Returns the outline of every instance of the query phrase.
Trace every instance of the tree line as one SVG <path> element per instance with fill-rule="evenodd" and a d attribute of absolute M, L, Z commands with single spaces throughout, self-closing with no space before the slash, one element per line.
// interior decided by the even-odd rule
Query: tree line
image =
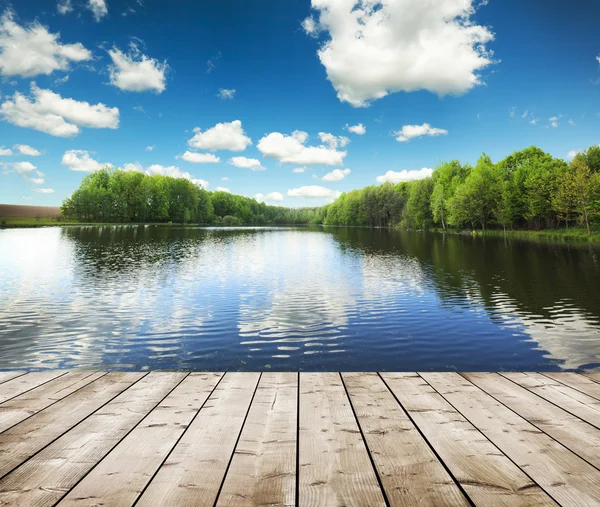
<path fill-rule="evenodd" d="M 535 146 L 514 153 L 495 164 L 484 152 L 474 167 L 456 160 L 439 164 L 430 178 L 396 184 L 388 183 L 378 186 L 372 186 L 342 194 L 336 201 L 325 207 L 324 224 L 381 227 L 399 226 L 406 229 L 453 228 L 462 229 L 467 228 L 542 229 L 579 225 L 587 228 L 588 234 L 600 214 L 600 147 L 595 146 L 576 155 L 570 163 L 553 157 Z"/>
<path fill-rule="evenodd" d="M 395 184 L 386 183 L 344 193 L 332 203 L 322 207 L 304 208 L 289 208 L 267 205 L 250 198 L 220 191 L 210 192 L 186 179 L 106 168 L 86 176 L 79 187 L 62 205 L 63 215 L 81 220 L 107 222 L 171 222 L 222 225 L 317 224 L 374 227 L 399 227 L 407 229 L 454 228 L 504 228 L 535 229 L 580 226 L 586 227 L 589 233 L 600 215 L 600 147 L 595 146 L 576 155 L 570 163 L 553 157 L 535 146 L 514 153 L 495 164 L 484 152 L 474 167 L 455 160 L 439 164 L 429 178 Z"/>
<path fill-rule="evenodd" d="M 167 222 L 220 225 L 246 225 L 297 224 L 308 223 L 312 209 L 294 209 L 268 205 L 258 202 L 254 199 L 221 191 L 209 192 L 186 179 L 157 175 L 150 176 L 140 172 L 104 168 L 85 177 L 77 190 L 63 202 L 61 209 L 64 216 L 90 222 L 150 222 L 154 223 Z"/>

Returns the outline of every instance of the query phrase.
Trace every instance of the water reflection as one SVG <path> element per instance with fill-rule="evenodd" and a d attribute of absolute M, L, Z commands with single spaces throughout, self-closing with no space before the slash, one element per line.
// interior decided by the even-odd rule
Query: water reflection
<path fill-rule="evenodd" d="M 597 249 L 467 237 L 342 228 L 241 228 L 233 229 L 132 226 L 108 226 L 10 230 L 0 231 L 0 368 L 89 367 L 123 369 L 161 369 L 248 370 L 265 369 L 346 370 L 521 370 L 600 369 L 600 271 Z"/>

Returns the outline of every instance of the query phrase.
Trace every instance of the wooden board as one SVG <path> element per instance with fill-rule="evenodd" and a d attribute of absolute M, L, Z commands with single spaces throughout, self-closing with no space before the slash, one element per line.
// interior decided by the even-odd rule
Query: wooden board
<path fill-rule="evenodd" d="M 187 505 L 206 506 L 213 506 L 216 499 L 245 419 L 260 376 L 260 373 L 227 373 L 207 401 L 138 501 L 137 506 Z"/>
<path fill-rule="evenodd" d="M 26 372 L 22 371 L 0 371 L 0 384 L 17 377 L 26 374 Z"/>
<path fill-rule="evenodd" d="M 1 404 L 0 405 L 0 432 L 4 431 L 31 416 L 46 408 L 106 374 L 103 372 L 70 372 Z"/>
<path fill-rule="evenodd" d="M 0 477 L 2 477 L 39 451 L 111 400 L 143 377 L 145 373 L 109 373 L 67 397 L 0 434 Z"/>
<path fill-rule="evenodd" d="M 512 372 L 501 374 L 515 383 L 576 416 L 599 428 L 600 428 L 600 401 L 579 391 L 538 373 L 524 373 Z"/>
<path fill-rule="evenodd" d="M 342 378 L 369 450 L 380 478 L 390 506 L 465 506 L 470 504 L 461 491 L 379 376 L 375 373 L 343 373 Z"/>
<path fill-rule="evenodd" d="M 600 498 L 600 471 L 547 435 L 458 374 L 421 373 L 422 377 L 458 410 L 507 456 L 523 470 L 553 498 L 563 505 L 597 505 Z"/>
<path fill-rule="evenodd" d="M 279 506 L 294 506 L 296 494 L 297 403 L 298 399 L 298 373 L 263 373 L 261 378 L 220 494 L 217 503 L 217 507 L 232 506 L 240 507 Z"/>
<path fill-rule="evenodd" d="M 584 375 L 589 378 L 593 380 L 593 381 L 600 382 L 600 372 L 588 372 L 583 374 Z"/>
<path fill-rule="evenodd" d="M 428 384 L 418 374 L 404 373 L 381 373 L 382 377 L 420 430 L 475 505 L 531 506 L 556 504 L 521 470 Z"/>
<path fill-rule="evenodd" d="M 597 399 L 600 400 L 600 384 L 583 375 L 577 373 L 563 372 L 556 373 L 552 372 L 550 373 L 543 373 L 545 376 L 562 383 Z"/>
<path fill-rule="evenodd" d="M 192 373 L 184 380 L 132 431 L 60 502 L 60 506 L 90 505 L 117 506 L 132 505 L 144 489 L 207 399 L 221 378 L 223 374 L 209 373 Z"/>
<path fill-rule="evenodd" d="M 339 373 L 300 373 L 299 437 L 299 490 L 298 505 L 302 507 L 385 506 L 385 501 L 379 486 L 378 481 L 340 377 Z"/>
<path fill-rule="evenodd" d="M 0 385 L 0 403 L 4 402 L 11 399 L 54 379 L 66 373 L 64 370 L 47 370 L 49 371 L 27 373 L 26 375 L 19 376 L 1 384 Z"/>
<path fill-rule="evenodd" d="M 600 430 L 531 392 L 523 388 L 498 374 L 480 373 L 462 374 L 468 380 L 518 414 L 536 427 L 541 430 L 590 463 L 600 469 Z"/>
<path fill-rule="evenodd" d="M 67 492 L 101 459 L 185 377 L 187 373 L 162 373 L 152 372 L 122 393 L 70 431 L 58 439 L 0 481 L 0 504 L 5 505 L 53 505 Z"/>

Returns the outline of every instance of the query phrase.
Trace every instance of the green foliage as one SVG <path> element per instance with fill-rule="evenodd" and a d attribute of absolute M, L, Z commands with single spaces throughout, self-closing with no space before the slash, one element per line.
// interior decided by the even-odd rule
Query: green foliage
<path fill-rule="evenodd" d="M 158 175 L 149 176 L 139 172 L 116 170 L 105 168 L 85 177 L 80 186 L 69 198 L 64 201 L 61 208 L 64 216 L 82 221 L 154 223 L 166 222 L 229 225 L 308 224 L 318 224 L 323 222 L 324 214 L 323 208 L 310 208 L 292 209 L 265 205 L 247 197 L 221 192 L 209 192 L 182 178 L 174 178 Z"/>

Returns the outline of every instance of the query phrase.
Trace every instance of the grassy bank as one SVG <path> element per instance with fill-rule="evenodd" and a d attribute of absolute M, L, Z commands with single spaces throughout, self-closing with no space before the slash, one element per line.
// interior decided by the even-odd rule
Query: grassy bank
<path fill-rule="evenodd" d="M 79 221 L 75 219 L 57 218 L 39 218 L 7 217 L 0 217 L 0 229 L 5 228 L 26 228 L 45 227 L 68 226 L 74 225 L 91 226 L 114 225 L 118 225 L 122 226 L 127 225 L 158 225 L 162 226 L 179 225 L 183 224 L 161 223 L 135 223 L 131 222 L 125 223 L 121 222 L 117 223 L 107 222 L 95 222 Z M 192 226 L 197 224 L 188 224 Z"/>
<path fill-rule="evenodd" d="M 480 230 L 470 231 L 472 230 L 440 229 L 433 229 L 434 232 L 445 232 L 451 234 L 462 234 L 483 237 L 483 236 L 502 237 L 517 239 L 559 242 L 577 242 L 600 243 L 600 231 L 592 231 L 592 235 L 588 235 L 586 228 L 574 228 L 548 229 L 534 231 L 526 230 L 488 230 L 484 231 Z"/>

